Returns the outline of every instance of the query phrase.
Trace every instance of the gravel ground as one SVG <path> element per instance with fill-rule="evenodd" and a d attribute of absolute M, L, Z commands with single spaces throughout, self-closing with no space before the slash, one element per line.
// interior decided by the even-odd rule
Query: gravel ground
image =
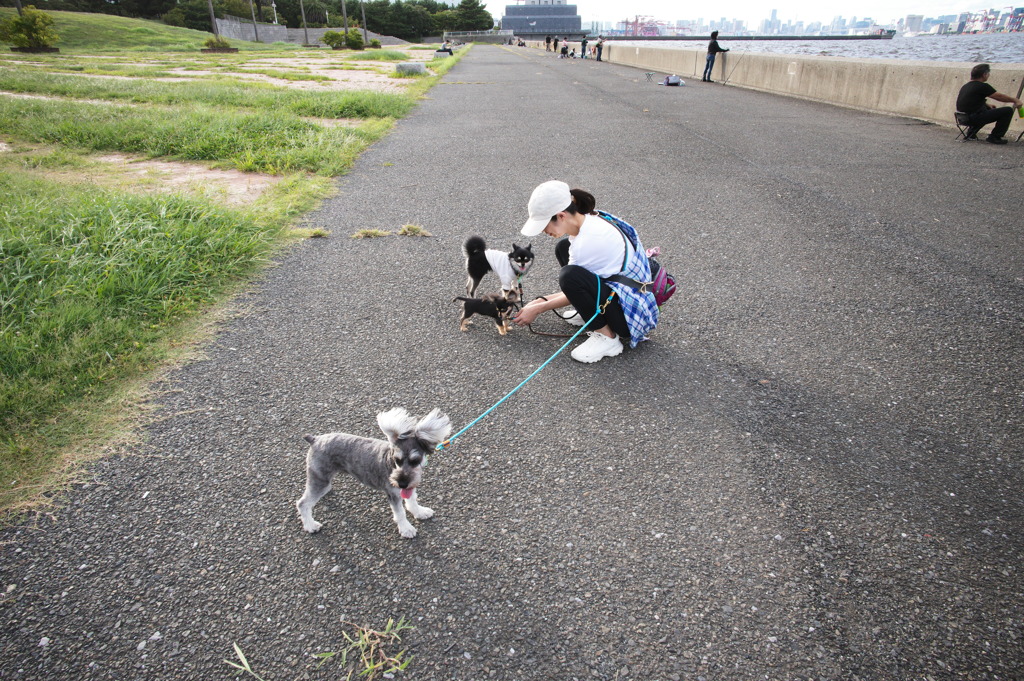
<path fill-rule="evenodd" d="M 333 235 L 296 246 L 246 295 L 202 358 L 176 371 L 157 387 L 158 416 L 135 453 L 96 464 L 94 480 L 73 490 L 59 516 L 2 532 L 0 679 L 228 679 L 236 642 L 265 681 L 345 678 L 336 660 L 316 670 L 312 654 L 341 650 L 346 621 L 381 629 L 390 617 L 412 620 L 401 645 L 416 657 L 401 679 L 486 679 L 1024 679 L 1021 482 L 1024 305 L 1019 196 L 1024 145 L 955 144 L 949 129 L 716 85 L 656 86 L 633 69 L 512 48 L 478 46 L 341 183 L 341 194 L 308 219 Z M 560 355 L 520 392 L 429 463 L 420 496 L 436 513 L 410 542 L 399 537 L 382 495 L 343 478 L 316 509 L 323 532 L 305 535 L 292 505 L 303 487 L 304 433 L 338 430 L 373 436 L 376 412 L 399 405 L 419 414 L 441 406 L 461 428 L 556 351 L 561 341 L 515 330 L 503 339 L 484 320 L 462 335 L 452 300 L 463 284 L 461 241 L 475 232 L 502 249 L 515 240 L 532 187 L 552 177 L 592 190 L 601 206 L 638 225 L 646 246 L 660 245 L 681 286 L 649 344 L 589 367 Z M 526 282 L 528 296 L 550 293 L 557 275 L 549 239 L 534 239 L 538 262 Z M 395 229 L 421 224 L 434 238 L 348 239 L 359 228 Z"/>

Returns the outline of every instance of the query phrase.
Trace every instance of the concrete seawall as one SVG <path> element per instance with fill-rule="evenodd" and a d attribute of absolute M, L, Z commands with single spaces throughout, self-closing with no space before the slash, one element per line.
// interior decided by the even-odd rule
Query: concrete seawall
<path fill-rule="evenodd" d="M 968 79 L 972 63 L 866 59 L 743 52 L 738 48 L 717 56 L 712 78 L 721 83 L 869 111 L 910 117 L 952 127 L 956 96 L 960 88 Z M 676 74 L 686 79 L 699 78 L 704 69 L 706 53 L 704 49 L 695 50 L 649 46 L 628 46 L 605 42 L 602 60 L 665 74 Z M 1024 77 L 1024 63 L 992 64 L 991 85 L 1004 94 L 1016 95 Z M 1011 125 L 1012 139 L 1024 129 L 1024 120 L 1015 115 Z M 533 42 L 529 46 L 543 48 L 543 42 Z M 569 44 L 579 52 L 579 43 Z"/>

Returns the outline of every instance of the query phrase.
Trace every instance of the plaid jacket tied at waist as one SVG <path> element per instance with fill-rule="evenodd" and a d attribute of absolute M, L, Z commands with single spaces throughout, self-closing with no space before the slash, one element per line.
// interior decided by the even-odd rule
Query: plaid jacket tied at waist
<path fill-rule="evenodd" d="M 602 280 L 603 284 L 612 288 L 618 297 L 630 332 L 630 347 L 635 347 L 642 341 L 648 339 L 648 334 L 656 327 L 659 317 L 659 311 L 653 293 L 639 291 L 621 283 Z M 620 274 L 641 283 L 650 282 L 652 278 L 649 261 L 635 229 L 626 222 L 615 216 L 603 211 L 597 211 L 598 216 L 615 226 L 629 241 L 633 251 Z"/>

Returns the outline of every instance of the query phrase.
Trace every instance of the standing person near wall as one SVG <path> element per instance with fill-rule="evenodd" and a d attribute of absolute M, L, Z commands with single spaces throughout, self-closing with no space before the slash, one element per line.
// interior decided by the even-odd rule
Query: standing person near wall
<path fill-rule="evenodd" d="M 706 59 L 706 64 L 702 79 L 703 82 L 712 82 L 711 75 L 715 60 L 718 53 L 728 52 L 730 50 L 721 48 L 717 40 L 719 32 L 713 30 L 708 47 Z"/>
<path fill-rule="evenodd" d="M 548 35 L 547 35 L 545 39 L 545 43 L 546 51 L 551 51 L 552 36 Z"/>
<path fill-rule="evenodd" d="M 553 50 L 556 54 L 558 53 L 559 45 L 559 40 L 558 36 L 555 36 L 553 40 Z"/>
<path fill-rule="evenodd" d="M 581 58 L 586 59 L 587 57 L 587 49 L 588 41 L 585 35 L 581 40 Z"/>
<path fill-rule="evenodd" d="M 979 64 L 972 68 L 969 81 L 959 91 L 956 103 L 956 111 L 966 114 L 970 126 L 966 134 L 967 139 L 976 139 L 977 132 L 986 125 L 995 122 L 995 126 L 986 141 L 995 144 L 1006 144 L 1007 140 L 1003 136 L 1008 129 L 1014 112 L 1014 107 L 1024 106 L 1024 102 L 1019 99 L 997 92 L 994 87 L 987 83 L 991 72 L 990 64 Z M 997 107 L 987 102 L 988 98 L 1001 102 L 1012 104 L 1013 107 Z"/>
<path fill-rule="evenodd" d="M 599 36 L 599 38 L 596 44 L 596 61 L 602 61 L 602 54 L 604 42 L 603 36 Z"/>

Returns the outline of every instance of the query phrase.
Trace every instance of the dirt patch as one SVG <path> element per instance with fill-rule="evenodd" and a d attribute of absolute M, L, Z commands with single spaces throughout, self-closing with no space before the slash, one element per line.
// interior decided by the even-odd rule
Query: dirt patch
<path fill-rule="evenodd" d="M 129 178 L 133 176 L 139 179 L 143 189 L 171 192 L 181 190 L 221 196 L 228 204 L 236 206 L 252 204 L 269 188 L 281 181 L 282 177 L 232 170 L 210 169 L 197 164 L 169 161 L 145 160 L 123 154 L 107 154 L 94 158 L 99 161 L 110 164 L 114 170 Z"/>
<path fill-rule="evenodd" d="M 66 74 L 86 78 L 107 79 L 133 81 L 146 80 L 150 80 L 168 82 L 183 82 L 195 79 L 187 77 L 144 77 L 103 74 L 70 73 L 72 74 Z"/>
<path fill-rule="evenodd" d="M 10 151 L 11 147 L 5 143 L 1 141 L 0 142 L 0 153 Z"/>
<path fill-rule="evenodd" d="M 352 128 L 358 127 L 366 121 L 364 119 L 346 118 L 335 119 L 312 117 L 300 117 L 302 120 L 320 125 L 329 128 L 341 127 Z"/>
<path fill-rule="evenodd" d="M 230 77 L 251 82 L 262 82 L 292 89 L 311 90 L 370 90 L 388 92 L 400 92 L 408 85 L 407 80 L 393 78 L 373 70 L 340 70 L 328 68 L 312 68 L 306 73 L 328 77 L 328 81 L 314 81 L 308 80 L 294 81 L 261 74 L 242 71 L 220 71 L 216 72 L 196 70 L 170 69 L 171 73 L 187 73 L 194 77 L 199 76 L 211 76 Z M 266 68 L 273 66 L 288 66 L 286 62 L 272 64 L 249 62 L 247 66 L 262 66 Z M 155 78 L 152 80 L 171 80 L 171 78 Z"/>
<path fill-rule="evenodd" d="M 10 92 L 6 91 L 0 91 L 0 96 L 5 96 L 13 98 L 24 99 L 55 100 L 64 100 L 68 98 L 52 96 Z M 78 102 L 108 105 L 123 104 L 128 104 L 125 102 L 115 102 L 107 100 L 85 99 L 75 99 L 74 101 Z"/>

